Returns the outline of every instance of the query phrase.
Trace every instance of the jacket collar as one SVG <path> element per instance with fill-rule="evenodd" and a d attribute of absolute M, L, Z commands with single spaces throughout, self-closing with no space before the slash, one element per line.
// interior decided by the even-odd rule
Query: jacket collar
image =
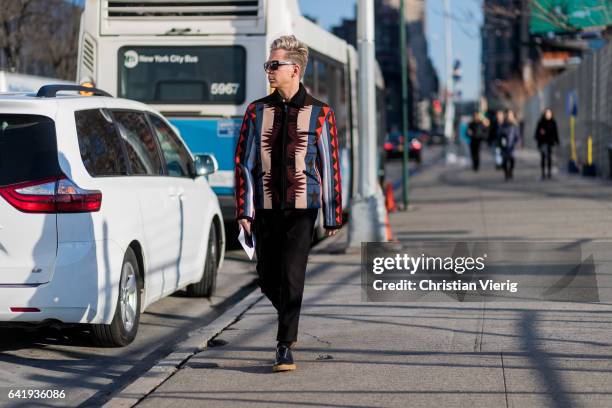
<path fill-rule="evenodd" d="M 305 104 L 307 92 L 303 84 L 300 82 L 298 91 L 286 104 L 299 108 L 303 107 Z M 272 104 L 283 104 L 283 99 L 278 90 L 276 88 L 275 91 L 270 95 L 272 100 Z"/>

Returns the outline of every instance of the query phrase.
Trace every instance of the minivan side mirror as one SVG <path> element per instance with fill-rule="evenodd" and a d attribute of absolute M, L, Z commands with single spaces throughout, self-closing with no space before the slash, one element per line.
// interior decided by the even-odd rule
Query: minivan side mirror
<path fill-rule="evenodd" d="M 195 154 L 195 164 L 196 176 L 207 176 L 217 171 L 219 167 L 218 163 L 214 155 L 206 153 L 202 154 Z"/>

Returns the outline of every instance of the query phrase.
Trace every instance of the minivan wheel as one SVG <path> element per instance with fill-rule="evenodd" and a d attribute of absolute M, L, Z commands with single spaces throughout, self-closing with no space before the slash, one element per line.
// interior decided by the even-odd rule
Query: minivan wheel
<path fill-rule="evenodd" d="M 219 246 L 217 239 L 216 227 L 212 223 L 209 234 L 207 251 L 202 279 L 198 283 L 191 284 L 186 287 L 187 295 L 191 297 L 209 297 L 213 295 L 216 289 L 217 271 L 217 263 Z"/>
<path fill-rule="evenodd" d="M 93 324 L 91 327 L 91 333 L 94 341 L 98 346 L 115 347 L 119 347 L 128 345 L 135 339 L 139 326 L 141 303 L 140 278 L 138 262 L 136 256 L 131 248 L 128 248 L 124 257 L 119 287 L 119 293 L 113 319 L 110 325 L 102 324 Z"/>

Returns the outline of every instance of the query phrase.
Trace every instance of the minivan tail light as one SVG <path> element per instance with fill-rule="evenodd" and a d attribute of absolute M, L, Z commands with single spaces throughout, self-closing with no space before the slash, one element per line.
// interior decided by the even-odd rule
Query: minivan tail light
<path fill-rule="evenodd" d="M 102 195 L 100 191 L 94 190 L 85 190 L 80 188 L 73 182 L 64 176 L 49 178 L 36 181 L 27 182 L 1 187 L 0 188 L 0 194 L 7 202 L 20 211 L 28 213 L 70 213 L 93 212 L 99 211 L 101 205 Z"/>
<path fill-rule="evenodd" d="M 88 190 L 82 189 L 70 180 L 66 178 L 62 178 L 57 181 L 56 198 L 56 204 L 57 212 L 61 213 L 84 212 L 98 212 L 101 206 L 102 192 L 95 190 Z"/>
<path fill-rule="evenodd" d="M 7 186 L 0 188 L 0 194 L 7 202 L 20 211 L 30 213 L 55 213 L 55 193 L 57 178 L 45 179 L 33 182 L 26 182 Z"/>

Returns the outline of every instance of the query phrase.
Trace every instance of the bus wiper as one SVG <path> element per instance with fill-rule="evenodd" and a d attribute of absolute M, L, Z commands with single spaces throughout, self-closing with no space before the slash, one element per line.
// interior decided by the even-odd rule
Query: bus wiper
<path fill-rule="evenodd" d="M 188 34 L 190 31 L 191 33 L 191 28 L 172 28 L 165 33 L 165 35 L 181 35 Z"/>

